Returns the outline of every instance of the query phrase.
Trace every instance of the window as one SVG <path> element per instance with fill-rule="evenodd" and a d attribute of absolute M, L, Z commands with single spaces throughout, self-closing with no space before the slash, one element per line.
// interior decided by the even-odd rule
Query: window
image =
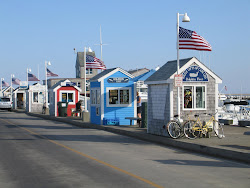
<path fill-rule="evenodd" d="M 68 102 L 70 104 L 75 104 L 75 91 L 60 91 L 60 95 L 59 100 L 63 102 Z"/>
<path fill-rule="evenodd" d="M 206 107 L 206 95 L 205 86 L 185 86 L 183 87 L 184 105 L 184 109 L 203 109 L 203 111 Z"/>
<path fill-rule="evenodd" d="M 107 106 L 119 107 L 120 106 L 126 106 L 131 105 L 131 88 L 107 88 Z"/>
<path fill-rule="evenodd" d="M 100 96 L 101 98 L 100 94 L 100 90 L 98 89 L 95 89 L 91 90 L 91 104 L 93 105 L 100 104 Z"/>
<path fill-rule="evenodd" d="M 118 90 L 110 90 L 109 93 L 109 104 L 118 104 Z"/>
<path fill-rule="evenodd" d="M 123 89 L 125 90 L 120 90 L 120 104 L 129 104 L 129 90 L 125 89 L 127 90 Z"/>
<path fill-rule="evenodd" d="M 93 72 L 92 68 L 87 69 L 89 68 L 86 69 L 86 74 L 92 74 Z"/>
<path fill-rule="evenodd" d="M 33 98 L 32 96 L 33 103 L 38 103 L 43 104 L 44 102 L 44 94 L 41 92 L 33 92 Z"/>

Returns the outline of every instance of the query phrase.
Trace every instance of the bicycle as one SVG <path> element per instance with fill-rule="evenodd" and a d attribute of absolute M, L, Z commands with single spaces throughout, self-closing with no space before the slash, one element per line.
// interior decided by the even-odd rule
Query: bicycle
<path fill-rule="evenodd" d="M 163 128 L 167 128 L 168 133 L 170 137 L 176 139 L 184 136 L 184 129 L 183 129 L 185 125 L 187 126 L 192 123 L 190 122 L 193 120 L 189 120 L 182 124 L 179 119 L 178 117 L 180 116 L 176 115 L 174 116 L 174 120 L 170 120 L 167 125 L 166 127 L 164 124 Z"/>
<path fill-rule="evenodd" d="M 200 138 L 203 134 L 206 137 L 210 138 L 211 136 L 212 131 L 214 130 L 215 136 L 216 136 L 221 139 L 221 138 L 225 137 L 224 134 L 223 128 L 221 123 L 216 120 L 214 116 L 217 112 L 213 115 L 214 114 L 206 114 L 205 112 L 205 115 L 210 115 L 211 117 L 208 122 L 207 122 L 203 125 L 198 114 L 195 115 L 196 119 L 196 120 L 191 122 L 190 124 L 184 125 L 184 135 L 190 139 L 194 139 L 198 137 Z"/>

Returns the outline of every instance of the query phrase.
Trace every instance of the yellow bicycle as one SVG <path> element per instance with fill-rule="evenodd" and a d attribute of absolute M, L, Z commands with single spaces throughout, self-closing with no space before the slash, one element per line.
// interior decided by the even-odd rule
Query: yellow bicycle
<path fill-rule="evenodd" d="M 184 125 L 184 135 L 190 139 L 194 139 L 198 137 L 199 138 L 203 136 L 209 138 L 210 138 L 212 132 L 213 134 L 214 132 L 215 136 L 216 136 L 221 139 L 221 138 L 225 137 L 224 134 L 223 128 L 221 123 L 216 120 L 214 116 L 216 113 L 214 115 L 212 114 L 204 114 L 212 117 L 210 119 L 204 125 L 200 119 L 199 114 L 196 114 L 195 116 L 196 120 L 195 121 L 191 121 L 191 123 Z"/>

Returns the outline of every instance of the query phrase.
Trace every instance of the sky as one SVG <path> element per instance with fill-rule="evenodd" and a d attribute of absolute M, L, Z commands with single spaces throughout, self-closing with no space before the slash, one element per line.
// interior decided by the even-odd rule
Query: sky
<path fill-rule="evenodd" d="M 102 29 L 102 41 L 107 45 L 103 46 L 103 59 L 107 68 L 121 67 L 126 70 L 144 68 L 154 69 L 158 66 L 162 66 L 168 61 L 177 59 L 176 40 L 177 13 L 187 13 L 191 21 L 186 23 L 180 21 L 180 26 L 195 31 L 209 42 L 212 47 L 212 52 L 204 52 L 192 50 L 180 50 L 180 59 L 192 57 L 196 57 L 222 79 L 223 83 L 219 85 L 219 90 L 223 93 L 233 94 L 237 93 L 250 94 L 250 84 L 249 80 L 250 68 L 250 36 L 250 22 L 248 18 L 250 10 L 250 0 L 212 0 L 208 1 L 198 0 L 180 0 L 176 1 L 164 0 L 104 0 L 96 0 L 92 1 L 86 0 L 44 0 L 40 1 L 28 0 L 0 0 L 0 62 L 1 66 L 0 77 L 5 79 L 10 85 L 11 73 L 17 78 L 26 81 L 26 69 L 31 67 L 32 73 L 41 79 L 45 79 L 45 61 L 50 61 L 52 65 L 47 67 L 62 78 L 75 78 L 75 69 L 76 55 L 73 50 L 75 47 L 77 52 L 83 52 L 85 47 L 90 47 L 96 53 L 96 57 L 100 59 L 100 46 L 96 45 L 100 43 L 100 25 Z M 222 88 L 227 87 L 227 91 Z"/>

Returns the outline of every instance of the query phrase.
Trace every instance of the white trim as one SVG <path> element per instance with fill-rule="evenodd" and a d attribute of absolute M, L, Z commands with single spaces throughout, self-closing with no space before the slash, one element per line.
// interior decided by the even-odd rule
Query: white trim
<path fill-rule="evenodd" d="M 173 120 L 174 116 L 174 106 L 173 102 L 174 98 L 174 93 L 173 88 L 174 90 L 173 84 L 169 84 L 169 88 L 170 98 L 169 96 L 170 104 L 170 119 Z"/>
<path fill-rule="evenodd" d="M 57 117 L 57 110 L 58 112 L 57 105 L 57 92 L 52 92 L 54 96 L 55 93 L 55 102 L 54 100 L 55 104 L 55 117 Z"/>
<path fill-rule="evenodd" d="M 131 91 L 131 87 L 106 87 L 106 107 L 131 107 L 132 105 L 132 98 L 131 100 L 132 95 Z M 119 90 L 129 90 L 129 102 L 128 104 L 109 104 L 109 90 L 118 90 L 118 102 L 120 103 L 120 94 Z"/>
<path fill-rule="evenodd" d="M 137 96 L 136 83 L 134 83 L 134 100 L 133 98 L 134 102 L 134 117 L 137 117 Z M 135 123 L 137 121 L 133 121 L 135 125 Z"/>
<path fill-rule="evenodd" d="M 134 78 L 134 76 L 126 71 L 118 67 L 118 68 L 115 69 L 107 74 L 103 76 L 97 80 L 91 80 L 91 82 L 98 81 L 99 83 L 102 79 L 103 80 L 108 77 L 119 71 L 127 76 L 131 78 Z"/>
<path fill-rule="evenodd" d="M 101 115 L 100 124 L 102 125 L 103 124 L 104 112 L 104 81 L 103 79 L 100 83 L 101 93 L 100 91 L 101 95 Z"/>
<path fill-rule="evenodd" d="M 218 84 L 215 84 L 215 112 L 216 112 L 218 108 L 218 104 L 219 96 Z M 218 122 L 218 113 L 215 114 L 215 118 Z"/>
<path fill-rule="evenodd" d="M 76 102 L 75 97 L 76 99 L 75 94 L 75 90 L 60 90 L 59 93 L 59 101 L 62 101 L 62 93 L 68 93 L 66 94 L 73 93 L 73 102 L 70 102 L 67 104 L 72 105 L 76 104 Z"/>
<path fill-rule="evenodd" d="M 207 85 L 205 84 L 200 84 L 200 83 L 197 85 L 192 85 L 192 83 L 188 84 L 189 83 L 185 83 L 184 85 L 183 83 L 182 90 L 182 110 L 185 111 L 195 110 L 199 111 L 203 110 L 207 110 Z M 196 87 L 205 87 L 205 108 L 196 108 Z M 193 108 L 184 108 L 184 89 L 185 85 L 187 87 L 192 87 L 193 91 L 192 93 L 192 97 L 193 101 L 192 100 L 193 105 Z"/>

